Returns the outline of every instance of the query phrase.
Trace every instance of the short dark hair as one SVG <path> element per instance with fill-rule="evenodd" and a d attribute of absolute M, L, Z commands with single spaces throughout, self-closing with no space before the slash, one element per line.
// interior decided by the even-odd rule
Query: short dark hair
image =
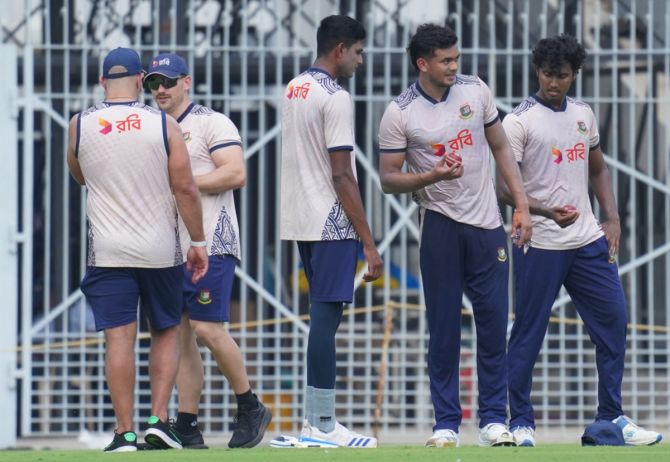
<path fill-rule="evenodd" d="M 586 51 L 583 45 L 577 41 L 575 37 L 565 34 L 561 34 L 554 37 L 541 39 L 532 51 L 532 61 L 536 69 L 547 68 L 555 73 L 562 67 L 564 63 L 569 63 L 573 71 L 577 73 L 581 67 L 586 57 Z"/>
<path fill-rule="evenodd" d="M 344 43 L 347 48 L 351 47 L 354 43 L 366 39 L 366 30 L 360 22 L 346 15 L 331 15 L 322 20 L 317 31 L 317 56 L 323 56 L 327 54 L 340 43 Z"/>
<path fill-rule="evenodd" d="M 450 48 L 458 43 L 458 38 L 453 30 L 446 26 L 442 26 L 431 24 L 423 24 L 418 27 L 416 32 L 412 37 L 407 48 L 412 64 L 418 71 L 419 69 L 416 63 L 419 58 L 431 58 L 436 50 Z"/>

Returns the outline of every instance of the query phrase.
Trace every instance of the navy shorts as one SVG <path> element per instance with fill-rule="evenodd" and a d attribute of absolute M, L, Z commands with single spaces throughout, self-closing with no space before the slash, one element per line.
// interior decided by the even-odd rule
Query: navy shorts
<path fill-rule="evenodd" d="M 309 285 L 310 300 L 320 302 L 336 302 L 351 303 L 353 299 L 353 292 L 358 253 L 358 240 L 351 240 L 323 241 L 301 241 L 297 242 L 300 255 Z"/>
<path fill-rule="evenodd" d="M 147 317 L 152 329 L 161 330 L 180 324 L 181 317 L 182 283 L 182 266 L 164 268 L 88 267 L 81 283 L 81 289 L 93 311 L 97 331 L 122 326 L 137 321 L 137 307 L 140 300 L 142 310 Z"/>
<path fill-rule="evenodd" d="M 192 273 L 188 272 L 185 264 L 183 271 L 183 301 L 184 310 L 192 320 L 215 322 L 228 322 L 230 318 L 230 304 L 236 260 L 232 255 L 214 255 L 209 257 L 209 267 L 205 276 L 196 284 L 191 282 Z"/>

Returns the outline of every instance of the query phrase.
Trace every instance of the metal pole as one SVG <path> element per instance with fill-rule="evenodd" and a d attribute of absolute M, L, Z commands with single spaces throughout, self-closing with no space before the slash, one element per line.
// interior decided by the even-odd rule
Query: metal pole
<path fill-rule="evenodd" d="M 0 111 L 0 136 L 9 152 L 4 161 L 7 176 L 0 184 L 0 208 L 3 212 L 0 217 L 0 293 L 4 294 L 6 308 L 3 321 L 0 325 L 0 415 L 6 416 L 0 423 L 0 449 L 14 447 L 16 443 L 17 427 L 16 423 L 17 399 L 16 352 L 18 324 L 18 277 L 19 267 L 17 225 L 18 213 L 18 111 L 16 105 L 18 95 L 17 80 L 17 53 L 15 45 L 0 45 L 0 69 L 4 69 L 3 75 L 4 85 L 0 86 L 0 101 L 8 102 L 9 110 Z"/>

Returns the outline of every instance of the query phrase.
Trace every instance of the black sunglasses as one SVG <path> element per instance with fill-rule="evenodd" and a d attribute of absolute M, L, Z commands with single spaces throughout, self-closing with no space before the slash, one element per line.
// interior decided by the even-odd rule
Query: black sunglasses
<path fill-rule="evenodd" d="M 181 76 L 174 78 L 169 78 L 165 76 L 155 74 L 148 77 L 144 80 L 144 84 L 147 89 L 152 90 L 158 90 L 161 85 L 166 89 L 169 89 L 175 87 L 180 79 L 186 76 Z"/>

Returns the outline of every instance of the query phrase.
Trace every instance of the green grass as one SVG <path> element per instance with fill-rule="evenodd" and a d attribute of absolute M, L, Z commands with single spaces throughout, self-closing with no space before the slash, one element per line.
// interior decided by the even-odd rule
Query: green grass
<path fill-rule="evenodd" d="M 317 462 L 321 461 L 336 462 L 383 462 L 388 461 L 417 462 L 431 461 L 448 462 L 477 462 L 481 461 L 504 462 L 559 462 L 572 461 L 633 462 L 670 461 L 670 446 L 662 444 L 648 447 L 593 447 L 585 448 L 575 445 L 545 445 L 535 448 L 481 448 L 474 446 L 447 449 L 425 448 L 418 446 L 399 446 L 387 445 L 377 449 L 275 449 L 267 447 L 261 447 L 250 450 L 213 449 L 205 451 L 188 450 L 182 451 L 145 451 L 134 453 L 104 454 L 100 451 L 40 451 L 26 450 L 0 451 L 0 462 L 20 462 L 24 461 L 39 462 L 131 461 L 154 462 L 267 462 Z"/>

